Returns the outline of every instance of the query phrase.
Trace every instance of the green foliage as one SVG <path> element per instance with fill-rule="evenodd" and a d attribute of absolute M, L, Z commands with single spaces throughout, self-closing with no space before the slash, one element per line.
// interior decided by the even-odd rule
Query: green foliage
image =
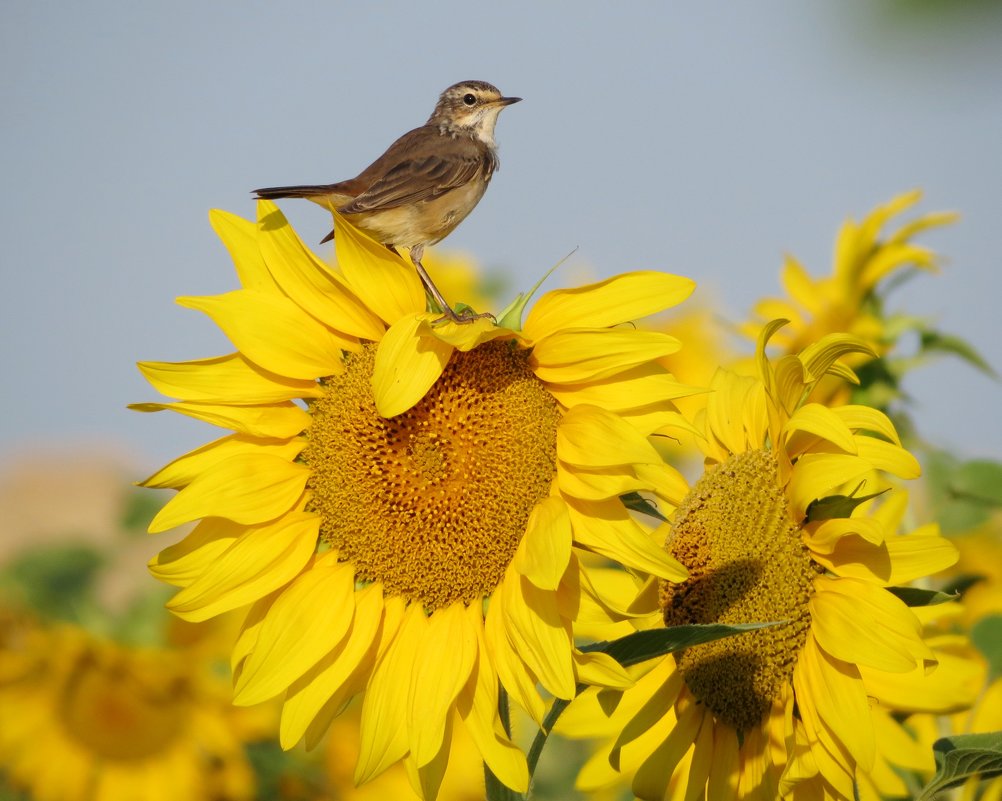
<path fill-rule="evenodd" d="M 655 658 L 701 644 L 726 637 L 780 624 L 784 621 L 772 622 L 727 625 L 723 624 L 695 624 L 647 630 L 635 632 L 613 641 L 603 641 L 580 647 L 582 651 L 607 653 L 624 667 L 634 665 Z"/>
<path fill-rule="evenodd" d="M 848 495 L 834 495 L 812 501 L 807 508 L 804 524 L 821 520 L 851 517 L 856 507 L 887 492 L 890 488 L 862 496 L 855 496 L 862 487 L 864 482 L 860 482 Z"/>
<path fill-rule="evenodd" d="M 993 733 L 958 735 L 937 740 L 933 747 L 937 770 L 935 775 L 919 796 L 917 801 L 933 801 L 940 792 L 964 783 L 970 779 L 976 778 L 982 780 L 1002 775 L 1002 731 Z"/>
<path fill-rule="evenodd" d="M 944 451 L 932 451 L 925 460 L 925 475 L 933 514 L 945 534 L 956 534 L 968 532 L 986 523 L 994 510 L 1002 508 L 1002 463 L 991 460 L 980 459 L 963 462 Z"/>
<path fill-rule="evenodd" d="M 92 617 L 92 611 L 95 605 L 94 582 L 96 575 L 105 564 L 105 557 L 94 548 L 81 544 L 68 544 L 60 547 L 49 547 L 23 553 L 0 572 L 0 589 L 16 603 L 35 610 L 41 616 L 66 622 L 81 622 Z"/>
<path fill-rule="evenodd" d="M 958 600 L 960 593 L 940 591 L 915 587 L 887 587 L 888 592 L 897 597 L 909 607 L 919 607 L 935 605 L 946 602 Z"/>
<path fill-rule="evenodd" d="M 971 640 L 988 662 L 990 674 L 989 680 L 993 680 L 1002 676 L 1002 615 L 996 614 L 983 617 L 974 624 L 971 630 Z"/>
<path fill-rule="evenodd" d="M 628 509 L 654 518 L 662 522 L 667 522 L 668 518 L 659 511 L 652 501 L 645 498 L 636 492 L 620 495 L 620 499 Z"/>

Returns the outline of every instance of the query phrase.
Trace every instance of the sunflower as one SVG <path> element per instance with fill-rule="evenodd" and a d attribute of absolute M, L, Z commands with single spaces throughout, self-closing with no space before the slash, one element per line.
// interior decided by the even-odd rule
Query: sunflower
<path fill-rule="evenodd" d="M 181 798 L 196 801 L 233 801 L 255 798 L 255 779 L 243 749 L 244 735 L 243 714 L 230 706 L 226 684 L 202 669 L 205 664 L 180 651 L 164 649 L 136 649 L 114 644 L 71 626 L 47 628 L 35 625 L 21 628 L 15 637 L 5 630 L 0 645 L 0 767 L 14 785 L 26 789 L 36 801 L 158 801 Z"/>
<path fill-rule="evenodd" d="M 545 710 L 537 684 L 556 697 L 572 698 L 578 681 L 624 687 L 630 679 L 609 656 L 576 651 L 571 626 L 581 599 L 592 590 L 579 553 L 587 550 L 670 581 L 687 573 L 627 511 L 618 496 L 642 490 L 670 505 L 679 502 L 687 487 L 679 474 L 660 459 L 647 437 L 679 421 L 669 399 L 687 391 L 654 362 L 680 346 L 675 337 L 622 324 L 681 302 L 694 288 L 690 280 L 657 272 L 635 272 L 540 297 L 521 324 L 524 298 L 493 320 L 457 325 L 428 312 L 420 282 L 403 260 L 338 219 L 337 269 L 328 268 L 304 246 L 275 206 L 261 201 L 257 223 L 214 211 L 211 221 L 234 258 L 242 289 L 217 297 L 179 298 L 179 304 L 208 313 L 238 348 L 231 355 L 183 363 L 140 363 L 153 387 L 178 402 L 136 405 L 140 411 L 173 410 L 233 431 L 167 465 L 143 483 L 180 490 L 151 522 L 151 533 L 202 519 L 188 536 L 150 561 L 153 575 L 182 588 L 168 604 L 176 614 L 193 621 L 251 605 L 233 654 L 236 704 L 249 704 L 284 695 L 279 741 L 288 749 L 303 738 L 312 747 L 351 697 L 364 692 L 355 782 L 366 781 L 402 759 L 421 795 L 433 798 L 445 769 L 453 725 L 464 725 L 492 773 L 512 789 L 526 790 L 528 775 L 524 753 L 512 743 L 498 710 L 499 686 L 538 721 Z"/>
<path fill-rule="evenodd" d="M 883 471 L 906 479 L 919 475 L 919 463 L 901 446 L 894 428 L 882 412 L 859 406 L 828 407 L 809 400 L 812 387 L 826 373 L 852 378 L 838 358 L 867 349 L 858 339 L 836 334 L 774 364 L 763 355 L 768 339 L 780 322 L 767 326 L 758 346 L 759 378 L 742 377 L 723 370 L 717 372 L 702 422 L 707 467 L 667 526 L 665 549 L 690 570 L 690 579 L 680 583 L 647 581 L 633 608 L 650 610 L 644 626 L 775 621 L 778 625 L 691 648 L 641 666 L 635 686 L 624 691 L 590 689 L 580 696 L 558 722 L 557 732 L 580 736 L 612 736 L 583 770 L 578 785 L 587 789 L 628 775 L 634 792 L 643 799 L 812 798 L 852 799 L 854 774 L 873 765 L 877 748 L 870 707 L 873 702 L 887 709 L 902 676 L 922 676 L 936 664 L 936 655 L 922 637 L 918 617 L 888 588 L 944 568 L 956 558 L 955 548 L 932 529 L 900 537 L 893 525 L 904 496 L 894 497 L 877 508 L 872 496 L 888 488 Z"/>

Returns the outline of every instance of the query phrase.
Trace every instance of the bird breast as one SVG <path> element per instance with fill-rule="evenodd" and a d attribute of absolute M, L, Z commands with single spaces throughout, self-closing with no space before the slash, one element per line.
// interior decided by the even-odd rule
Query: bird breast
<path fill-rule="evenodd" d="M 484 195 L 490 178 L 489 173 L 437 197 L 388 209 L 361 212 L 348 215 L 351 221 L 367 232 L 383 244 L 410 247 L 421 244 L 435 244 L 453 231 L 473 209 Z"/>

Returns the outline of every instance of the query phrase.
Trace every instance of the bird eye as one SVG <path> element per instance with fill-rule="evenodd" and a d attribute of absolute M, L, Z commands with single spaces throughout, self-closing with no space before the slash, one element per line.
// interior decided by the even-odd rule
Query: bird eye
<path fill-rule="evenodd" d="M 466 93 L 463 98 L 463 102 L 468 106 L 472 106 L 476 104 L 477 100 L 475 95 L 471 93 Z"/>

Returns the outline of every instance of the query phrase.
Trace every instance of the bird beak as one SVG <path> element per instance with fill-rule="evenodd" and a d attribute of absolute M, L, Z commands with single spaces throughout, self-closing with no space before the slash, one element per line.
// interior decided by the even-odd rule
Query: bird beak
<path fill-rule="evenodd" d="M 505 106 L 510 105 L 521 101 L 523 98 L 515 97 L 503 97 L 496 101 L 499 105 Z"/>

